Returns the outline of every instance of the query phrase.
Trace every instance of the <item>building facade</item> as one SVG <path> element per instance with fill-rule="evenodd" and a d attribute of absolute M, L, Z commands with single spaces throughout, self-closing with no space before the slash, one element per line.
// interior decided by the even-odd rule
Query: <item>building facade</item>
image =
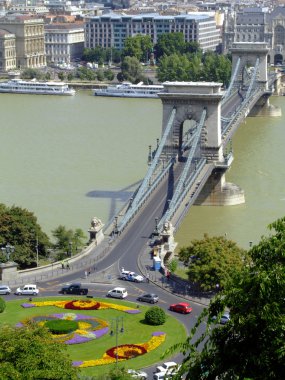
<path fill-rule="evenodd" d="M 197 13 L 174 16 L 164 16 L 157 14 L 123 15 L 109 13 L 101 16 L 89 17 L 85 17 L 85 47 L 90 48 L 94 48 L 98 46 L 105 48 L 113 47 L 121 51 L 124 47 L 124 42 L 126 38 L 134 36 L 138 34 L 147 35 L 151 36 L 152 42 L 157 44 L 158 36 L 164 33 L 182 32 L 186 42 L 198 42 L 203 51 L 210 50 L 216 50 L 221 41 L 220 32 L 216 25 L 214 15 L 202 13 Z"/>
<path fill-rule="evenodd" d="M 47 59 L 48 63 L 63 64 L 68 64 L 77 58 L 81 58 L 83 53 L 84 47 L 84 40 L 85 36 L 83 23 L 78 24 L 58 23 L 53 24 L 49 24 L 45 26 L 45 37 L 46 51 Z"/>
<path fill-rule="evenodd" d="M 5 30 L 12 34 L 14 34 L 16 38 L 16 67 L 20 69 L 23 68 L 38 68 L 46 66 L 46 59 L 44 37 L 44 22 L 42 18 L 22 15 L 10 15 L 0 19 L 0 28 Z"/>
<path fill-rule="evenodd" d="M 268 63 L 279 64 L 285 63 L 285 6 L 279 6 L 271 11 L 267 8 L 255 7 L 257 8 L 244 8 L 243 10 L 230 14 L 225 17 L 223 40 L 223 52 L 229 52 L 233 42 L 266 42 L 269 49 L 268 58 Z"/>
<path fill-rule="evenodd" d="M 16 38 L 14 34 L 10 33 L 6 30 L 0 29 L 0 71 L 7 71 L 12 70 L 16 68 Z"/>

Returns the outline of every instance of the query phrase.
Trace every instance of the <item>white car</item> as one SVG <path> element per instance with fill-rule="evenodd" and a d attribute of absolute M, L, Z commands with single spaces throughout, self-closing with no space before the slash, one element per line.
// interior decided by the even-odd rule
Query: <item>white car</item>
<path fill-rule="evenodd" d="M 130 271 L 125 271 L 125 270 L 121 272 L 120 279 L 128 281 L 137 282 L 142 282 L 144 281 L 144 277 L 134 272 Z"/>
<path fill-rule="evenodd" d="M 131 376 L 132 377 L 136 379 L 146 380 L 148 376 L 146 372 L 130 369 L 127 369 L 129 370 L 127 371 Z"/>
<path fill-rule="evenodd" d="M 17 295 L 38 295 L 39 291 L 39 290 L 36 285 L 32 284 L 27 284 L 29 285 L 24 285 L 22 288 L 18 287 L 15 293 Z"/>
<path fill-rule="evenodd" d="M 164 373 L 162 372 L 169 374 L 174 374 L 172 373 L 177 372 L 180 367 L 181 366 L 176 363 L 177 362 L 171 361 L 170 362 L 166 362 L 156 368 L 156 373 Z"/>
<path fill-rule="evenodd" d="M 3 295 L 9 295 L 11 292 L 11 290 L 9 286 L 7 285 L 0 285 L 0 294 Z"/>
<path fill-rule="evenodd" d="M 107 296 L 110 297 L 122 299 L 127 297 L 128 295 L 127 290 L 125 288 L 117 287 L 113 289 L 109 291 L 108 290 Z"/>

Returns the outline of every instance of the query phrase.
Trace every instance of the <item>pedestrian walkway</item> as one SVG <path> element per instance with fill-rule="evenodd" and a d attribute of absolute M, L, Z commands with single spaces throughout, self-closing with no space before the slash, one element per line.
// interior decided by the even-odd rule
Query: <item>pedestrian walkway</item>
<path fill-rule="evenodd" d="M 150 246 L 142 251 L 138 258 L 138 264 L 142 274 L 146 277 L 149 281 L 165 290 L 182 298 L 182 299 L 201 304 L 205 306 L 209 305 L 210 301 L 214 294 L 213 293 L 207 294 L 195 291 L 191 287 L 188 281 L 184 280 L 173 274 L 171 274 L 169 278 L 165 275 L 163 270 L 154 270 L 154 265 Z"/>

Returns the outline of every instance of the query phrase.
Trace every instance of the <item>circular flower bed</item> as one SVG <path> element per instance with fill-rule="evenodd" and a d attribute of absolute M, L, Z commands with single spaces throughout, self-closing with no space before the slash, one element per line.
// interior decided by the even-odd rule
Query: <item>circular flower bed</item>
<path fill-rule="evenodd" d="M 117 347 L 113 347 L 108 350 L 104 353 L 103 357 L 99 359 L 84 361 L 77 361 L 73 362 L 73 366 L 82 367 L 89 367 L 108 364 L 116 362 L 117 360 L 120 361 L 128 360 L 147 353 L 155 349 L 163 343 L 165 339 L 165 332 L 154 332 L 151 338 L 148 342 L 136 344 L 129 344 L 121 345 Z"/>
<path fill-rule="evenodd" d="M 76 322 L 77 328 L 74 330 L 67 333 L 53 334 L 53 338 L 57 341 L 67 344 L 75 344 L 84 343 L 89 341 L 100 337 L 104 335 L 108 332 L 108 323 L 105 321 L 94 317 L 71 313 L 66 313 L 62 314 L 54 314 L 46 316 L 35 316 L 17 324 L 18 328 L 24 326 L 28 321 L 32 321 L 37 323 L 41 325 L 46 325 L 50 321 L 63 320 Z"/>

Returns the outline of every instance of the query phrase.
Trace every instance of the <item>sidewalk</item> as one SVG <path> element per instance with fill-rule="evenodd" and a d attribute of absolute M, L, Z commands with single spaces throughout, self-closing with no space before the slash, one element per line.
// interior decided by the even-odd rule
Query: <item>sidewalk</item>
<path fill-rule="evenodd" d="M 209 305 L 210 301 L 214 294 L 206 294 L 194 291 L 188 282 L 172 274 L 171 274 L 169 279 L 163 274 L 163 270 L 154 270 L 153 263 L 151 256 L 151 249 L 149 246 L 141 252 L 138 258 L 138 265 L 143 275 L 147 278 L 149 278 L 149 281 L 163 289 L 185 300 L 197 303 L 205 306 Z"/>

